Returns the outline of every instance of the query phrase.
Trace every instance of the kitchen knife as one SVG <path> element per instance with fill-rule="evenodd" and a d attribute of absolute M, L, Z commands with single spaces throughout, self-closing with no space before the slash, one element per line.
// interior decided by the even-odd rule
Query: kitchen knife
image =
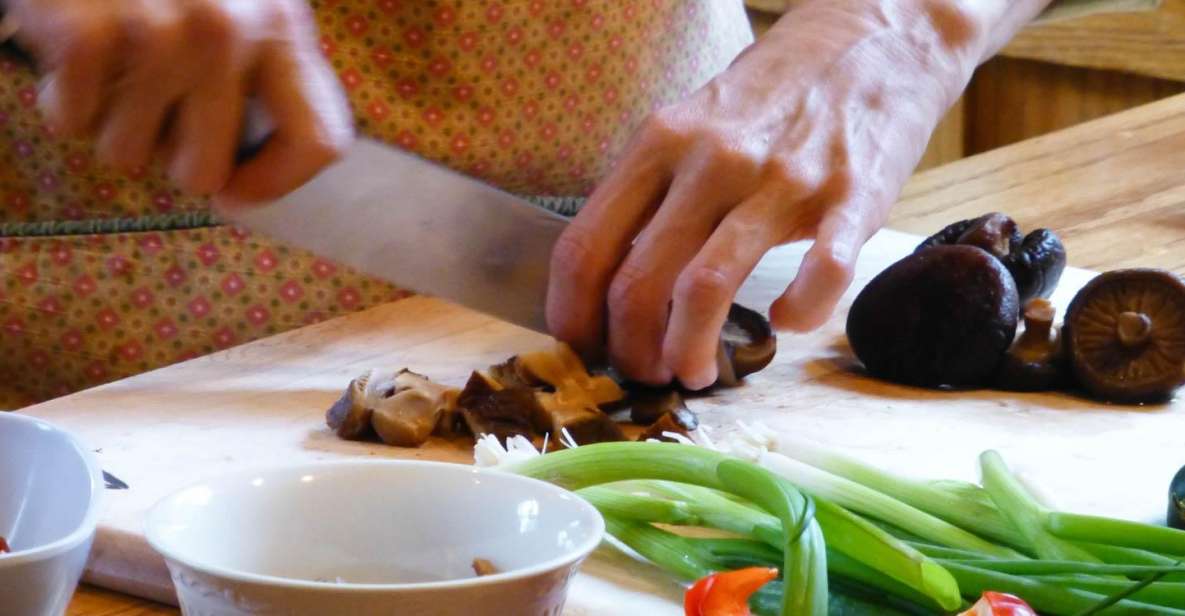
<path fill-rule="evenodd" d="M 251 207 L 221 208 L 218 213 L 227 221 L 319 255 L 415 292 L 436 296 L 546 334 L 544 310 L 551 248 L 566 222 L 564 217 L 483 183 L 376 140 L 359 137 L 345 156 L 305 185 L 273 203 Z M 249 158 L 269 136 L 272 124 L 256 101 L 249 101 L 238 159 Z M 33 67 L 33 59 L 7 34 L 0 42 L 0 49 Z"/>
<path fill-rule="evenodd" d="M 552 245 L 566 224 L 566 218 L 530 202 L 376 140 L 359 138 L 344 157 L 300 188 L 278 200 L 261 206 L 221 207 L 218 214 L 228 222 L 309 251 L 417 293 L 438 297 L 539 332 L 547 332 L 544 310 Z"/>

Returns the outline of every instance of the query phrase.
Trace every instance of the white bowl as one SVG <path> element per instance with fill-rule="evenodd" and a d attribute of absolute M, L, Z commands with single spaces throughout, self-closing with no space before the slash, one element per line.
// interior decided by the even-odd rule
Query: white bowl
<path fill-rule="evenodd" d="M 15 413 L 0 412 L 0 535 L 6 538 L 13 552 L 0 555 L 0 612 L 7 616 L 55 616 L 65 612 L 83 571 L 96 529 L 103 486 L 100 469 L 92 453 L 71 435 L 43 421 Z"/>
<path fill-rule="evenodd" d="M 147 539 L 167 561 L 183 612 L 192 615 L 465 615 L 559 616 L 571 575 L 602 538 L 605 524 L 597 511 L 582 499 L 555 486 L 529 478 L 455 464 L 388 460 L 335 462 L 241 473 L 192 486 L 162 500 L 148 513 Z M 471 569 L 474 558 L 488 559 L 502 572 L 477 578 Z"/>

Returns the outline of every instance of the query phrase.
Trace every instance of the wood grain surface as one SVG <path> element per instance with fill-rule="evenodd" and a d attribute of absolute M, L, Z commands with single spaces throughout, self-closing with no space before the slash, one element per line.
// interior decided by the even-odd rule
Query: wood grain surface
<path fill-rule="evenodd" d="M 1185 174 L 1181 174 L 1185 137 L 1185 97 L 1179 97 L 921 174 L 909 185 L 890 223 L 895 228 L 924 234 L 954 219 L 993 210 L 1009 211 L 1028 227 L 1037 224 L 1057 229 L 1066 239 L 1073 264 L 1096 269 L 1137 265 L 1166 267 L 1185 274 Z M 1098 410 L 1088 403 L 1064 397 L 1009 397 L 981 394 L 953 397 L 877 384 L 845 371 L 834 320 L 813 338 L 827 345 L 785 343 L 777 366 L 743 389 L 699 410 L 713 422 L 725 426 L 734 414 L 735 396 L 745 397 L 745 408 L 766 408 L 772 424 L 810 434 L 826 426 L 838 445 L 890 466 L 925 460 L 948 476 L 967 476 L 975 450 L 984 445 L 1011 447 L 1019 463 L 1091 469 L 1093 480 L 1114 488 L 1104 496 L 1140 493 L 1143 487 L 1125 481 L 1123 469 L 1091 455 L 1101 439 L 1114 447 L 1140 446 L 1141 461 L 1164 463 L 1174 454 L 1160 449 L 1145 429 L 1181 431 L 1182 412 Z M 155 412 L 156 421 L 136 429 L 158 431 L 162 456 L 182 443 L 184 408 L 200 409 L 203 421 L 243 426 L 252 422 L 233 410 L 260 404 L 272 407 L 306 404 L 304 424 L 285 427 L 278 432 L 303 435 L 303 450 L 334 449 L 370 454 L 318 432 L 316 407 L 331 398 L 347 377 L 363 365 L 410 362 L 445 380 L 455 379 L 471 366 L 540 343 L 541 339 L 461 310 L 417 298 L 295 332 L 56 401 L 32 411 L 50 418 L 82 417 L 87 407 L 98 412 L 122 401 L 118 415 Z M 949 440 L 944 448 L 909 448 L 909 433 L 894 433 L 896 447 L 885 447 L 885 436 L 857 429 L 860 425 L 911 412 Z M 71 608 L 70 615 L 172 614 L 170 608 L 84 587 Z M 753 280 L 746 291 L 754 302 L 774 291 L 792 271 L 775 266 Z M 1041 483 L 1081 507 L 1083 495 L 1067 494 L 1067 485 L 1083 481 L 1079 472 L 1040 475 Z M 357 346 L 360 339 L 409 341 L 419 341 L 398 351 L 372 346 L 369 352 Z M 865 258 L 880 263 L 906 243 L 900 240 L 871 247 Z M 1137 508 L 1120 512 L 1134 518 L 1152 516 L 1152 502 L 1132 496 Z M 800 408 L 825 391 L 829 413 L 823 415 Z M 419 316 L 414 331 L 387 318 L 394 314 Z M 424 349 L 440 348 L 442 336 L 458 341 L 433 359 Z M 269 375 L 287 375 L 269 389 L 257 387 Z M 119 440 L 104 449 L 107 460 L 118 460 Z M 248 431 L 242 435 L 249 443 L 268 436 Z M 102 426 L 91 425 L 81 431 L 102 437 Z M 953 421 L 949 407 L 957 402 L 961 419 Z M 1085 277 L 1068 278 L 1064 294 Z M 786 379 L 801 382 L 814 381 L 786 390 Z M 778 412 L 789 409 L 808 414 L 796 417 Z M 1044 436 L 1062 431 L 1054 444 Z M 1149 477 L 1144 487 L 1157 483 L 1160 477 Z M 836 436 L 835 421 L 847 427 Z M 1094 449 L 1077 449 L 1094 441 Z M 786 352 L 799 345 L 804 352 Z"/>
<path fill-rule="evenodd" d="M 1185 0 L 1163 0 L 1162 6 L 1154 12 L 1106 14 L 1030 27 L 1018 35 L 1002 52 L 1004 56 L 1037 60 L 1055 64 L 1135 73 L 1163 79 L 1185 81 L 1185 4 Z"/>

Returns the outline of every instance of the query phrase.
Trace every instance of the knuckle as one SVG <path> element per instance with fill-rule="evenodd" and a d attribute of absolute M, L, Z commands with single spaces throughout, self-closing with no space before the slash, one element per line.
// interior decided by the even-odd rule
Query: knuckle
<path fill-rule="evenodd" d="M 682 273 L 676 283 L 676 297 L 683 302 L 692 306 L 719 303 L 730 300 L 731 286 L 728 276 L 722 271 L 714 267 L 706 266 L 695 266 Z"/>
<path fill-rule="evenodd" d="M 674 143 L 684 142 L 687 136 L 687 131 L 679 113 L 674 108 L 664 108 L 650 114 L 644 121 L 640 130 L 643 142 L 658 147 L 667 147 Z"/>
<path fill-rule="evenodd" d="M 75 56 L 88 56 L 102 50 L 113 38 L 115 34 L 115 27 L 109 20 L 90 18 L 75 14 L 70 14 L 63 17 L 63 24 L 60 31 L 64 40 L 62 46 Z"/>
<path fill-rule="evenodd" d="M 190 5 L 186 23 L 189 40 L 210 49 L 219 50 L 226 50 L 232 47 L 238 39 L 239 26 L 233 14 L 220 4 L 216 2 L 198 2 Z"/>
<path fill-rule="evenodd" d="M 582 285 L 591 279 L 595 253 L 592 234 L 577 222 L 573 222 L 558 238 L 552 252 L 552 274 Z"/>
<path fill-rule="evenodd" d="M 837 284 L 846 283 L 853 275 L 852 263 L 846 252 L 831 246 L 823 246 L 812 255 L 812 259 L 821 279 Z"/>
<path fill-rule="evenodd" d="M 610 306 L 611 313 L 622 319 L 629 321 L 640 315 L 645 314 L 652 304 L 653 286 L 650 282 L 649 272 L 633 264 L 625 263 L 618 269 L 610 286 L 607 298 Z"/>

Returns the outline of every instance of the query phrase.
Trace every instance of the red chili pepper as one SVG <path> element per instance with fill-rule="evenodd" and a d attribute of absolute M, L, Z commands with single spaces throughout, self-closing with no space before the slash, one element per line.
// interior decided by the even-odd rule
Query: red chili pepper
<path fill-rule="evenodd" d="M 969 610 L 959 616 L 1038 616 L 1034 610 L 1024 601 L 1013 595 L 988 591 L 984 593 L 980 600 Z"/>
<path fill-rule="evenodd" d="M 0 554 L 7 553 L 5 552 L 10 552 L 10 548 L 3 536 L 0 536 Z"/>
<path fill-rule="evenodd" d="M 685 593 L 685 616 L 752 616 L 747 602 L 751 595 L 767 583 L 777 578 L 778 570 L 774 568 L 752 567 L 738 570 L 713 574 L 700 579 Z"/>

